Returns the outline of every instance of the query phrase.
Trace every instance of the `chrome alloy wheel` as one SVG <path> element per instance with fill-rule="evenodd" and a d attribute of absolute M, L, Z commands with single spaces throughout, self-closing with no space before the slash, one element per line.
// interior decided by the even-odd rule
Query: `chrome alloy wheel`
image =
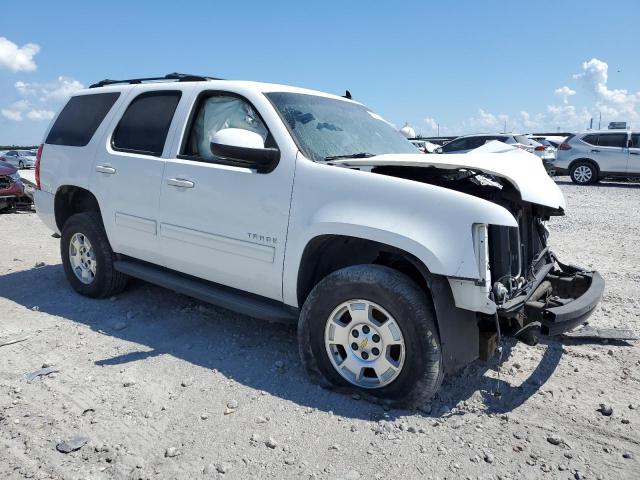
<path fill-rule="evenodd" d="M 575 179 L 580 183 L 588 183 L 591 179 L 593 174 L 592 169 L 585 165 L 580 165 L 575 169 L 574 174 Z"/>
<path fill-rule="evenodd" d="M 69 259 L 71 267 L 77 278 L 84 284 L 90 284 L 94 281 L 96 274 L 96 256 L 91 244 L 87 237 L 81 233 L 75 233 L 71 238 L 69 246 Z"/>
<path fill-rule="evenodd" d="M 405 342 L 401 331 L 397 323 L 389 313 L 376 303 L 367 300 L 353 299 L 341 303 L 330 315 L 325 328 L 325 347 L 333 366 L 340 375 L 352 384 L 362 388 L 374 389 L 386 386 L 396 379 L 401 372 L 405 358 Z"/>

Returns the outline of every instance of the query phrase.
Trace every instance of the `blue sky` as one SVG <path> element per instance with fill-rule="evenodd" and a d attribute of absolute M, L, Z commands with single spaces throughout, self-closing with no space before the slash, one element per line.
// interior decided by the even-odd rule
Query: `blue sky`
<path fill-rule="evenodd" d="M 6 1 L 2 1 L 3 21 L 0 30 L 0 143 L 38 143 L 50 117 L 70 91 L 100 79 L 154 75 L 176 71 L 290 84 L 342 94 L 348 88 L 356 98 L 400 127 L 407 121 L 419 132 L 433 135 L 435 122 L 441 124 L 441 133 L 453 134 L 504 129 L 525 131 L 586 128 L 589 118 L 602 112 L 603 121 L 626 120 L 640 127 L 640 62 L 638 36 L 640 2 L 552 1 L 524 2 L 468 1 L 428 3 L 423 1 L 385 2 L 229 1 L 138 2 L 113 0 L 105 4 L 90 2 Z"/>

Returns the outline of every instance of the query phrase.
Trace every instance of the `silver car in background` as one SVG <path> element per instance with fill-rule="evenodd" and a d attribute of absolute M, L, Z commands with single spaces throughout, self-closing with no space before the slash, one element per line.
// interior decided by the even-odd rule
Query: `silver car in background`
<path fill-rule="evenodd" d="M 607 130 L 605 131 L 590 131 L 570 136 L 559 146 L 553 166 L 558 175 L 568 174 L 574 183 L 581 184 L 592 184 L 604 178 L 640 178 L 640 131 L 618 131 Z"/>
<path fill-rule="evenodd" d="M 36 160 L 36 152 L 29 150 L 9 150 L 0 155 L 0 160 L 4 161 L 20 169 L 31 168 L 35 168 Z"/>

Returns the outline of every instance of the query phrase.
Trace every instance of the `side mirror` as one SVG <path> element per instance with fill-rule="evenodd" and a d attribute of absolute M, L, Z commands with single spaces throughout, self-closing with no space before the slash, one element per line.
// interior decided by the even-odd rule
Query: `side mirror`
<path fill-rule="evenodd" d="M 440 154 L 444 153 L 443 152 L 443 148 L 441 146 L 435 149 L 435 153 Z"/>
<path fill-rule="evenodd" d="M 210 143 L 210 148 L 213 155 L 223 158 L 248 164 L 250 166 L 256 168 L 259 173 L 266 173 L 272 170 L 275 166 L 280 157 L 280 151 L 276 148 L 265 148 L 263 138 L 258 134 L 249 130 L 234 128 L 226 128 L 215 133 Z"/>

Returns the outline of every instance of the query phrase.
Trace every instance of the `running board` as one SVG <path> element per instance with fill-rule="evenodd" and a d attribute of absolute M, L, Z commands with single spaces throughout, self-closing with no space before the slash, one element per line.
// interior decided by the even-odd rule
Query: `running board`
<path fill-rule="evenodd" d="M 299 314 L 298 310 L 276 301 L 244 292 L 186 275 L 153 265 L 130 260 L 116 260 L 113 265 L 116 270 L 127 275 L 155 284 L 174 291 L 227 309 L 248 316 L 273 322 L 284 323 L 297 323 Z"/>

